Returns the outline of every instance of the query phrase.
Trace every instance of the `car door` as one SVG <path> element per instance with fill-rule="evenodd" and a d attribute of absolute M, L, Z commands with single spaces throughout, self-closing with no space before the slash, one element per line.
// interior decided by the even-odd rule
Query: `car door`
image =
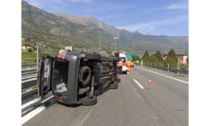
<path fill-rule="evenodd" d="M 37 83 L 39 87 L 39 91 L 38 92 L 42 99 L 43 98 L 44 98 L 47 93 L 51 91 L 52 91 L 52 71 L 54 58 L 47 55 L 45 56 L 44 56 L 40 59 L 39 68 L 38 72 Z"/>

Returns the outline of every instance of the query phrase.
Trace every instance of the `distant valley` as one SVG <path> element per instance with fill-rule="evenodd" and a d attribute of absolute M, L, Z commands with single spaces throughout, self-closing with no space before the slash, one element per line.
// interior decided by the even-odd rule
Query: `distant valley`
<path fill-rule="evenodd" d="M 67 46 L 73 46 L 74 51 L 79 51 L 83 50 L 88 51 L 99 51 L 103 50 L 109 53 L 114 50 L 114 41 L 113 37 L 116 36 L 119 38 L 116 40 L 117 46 L 117 50 L 123 50 L 141 55 L 147 50 L 152 53 L 155 53 L 158 49 L 163 53 L 168 53 L 169 50 L 173 48 L 176 52 L 181 53 L 188 53 L 188 36 L 164 36 L 144 35 L 138 32 L 130 32 L 123 29 L 121 30 L 113 26 L 107 24 L 92 17 L 88 16 L 76 16 L 64 14 L 56 14 L 47 12 L 31 5 L 24 1 L 22 1 L 22 39 L 30 38 L 30 43 L 41 43 L 41 45 L 45 45 L 40 49 L 45 50 L 58 50 Z"/>

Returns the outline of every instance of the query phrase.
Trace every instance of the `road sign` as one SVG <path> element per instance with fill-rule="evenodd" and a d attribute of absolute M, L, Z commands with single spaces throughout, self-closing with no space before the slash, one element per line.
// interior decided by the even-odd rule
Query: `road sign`
<path fill-rule="evenodd" d="M 126 53 L 126 57 L 128 60 L 132 60 L 132 54 L 130 53 Z"/>

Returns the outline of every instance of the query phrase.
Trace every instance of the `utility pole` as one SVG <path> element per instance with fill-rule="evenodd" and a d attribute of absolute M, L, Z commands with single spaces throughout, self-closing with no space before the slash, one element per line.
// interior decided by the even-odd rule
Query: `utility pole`
<path fill-rule="evenodd" d="M 118 37 L 114 37 L 115 43 L 115 52 L 116 50 L 116 39 L 118 39 Z"/>
<path fill-rule="evenodd" d="M 39 51 L 38 44 L 36 45 L 37 47 L 37 62 L 36 60 L 37 66 L 37 73 L 38 75 L 39 65 Z M 40 95 L 39 85 L 38 81 L 39 83 L 38 79 L 36 83 L 37 83 L 37 97 L 41 96 Z"/>
<path fill-rule="evenodd" d="M 179 58 L 176 59 L 178 59 L 178 63 L 177 68 L 178 69 L 177 74 L 179 74 L 179 68 L 180 70 L 179 62 Z"/>
<path fill-rule="evenodd" d="M 39 63 L 39 47 L 37 43 L 37 71 L 38 73 Z"/>
<path fill-rule="evenodd" d="M 99 53 L 101 50 L 101 31 L 100 33 L 100 39 L 99 43 L 100 41 L 99 46 Z"/>

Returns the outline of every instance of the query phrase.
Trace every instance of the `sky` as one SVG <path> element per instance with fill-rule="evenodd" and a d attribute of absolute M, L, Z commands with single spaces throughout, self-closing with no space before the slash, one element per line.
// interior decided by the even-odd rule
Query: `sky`
<path fill-rule="evenodd" d="M 133 32 L 137 31 L 143 34 L 159 35 L 178 36 L 188 36 L 188 0 L 128 0 L 71 0 L 25 0 L 30 4 L 35 6 L 48 12 L 65 14 L 77 16 L 91 16 L 110 25 L 112 25 L 120 29 L 125 29 L 129 31 Z"/>
<path fill-rule="evenodd" d="M 209 67 L 208 63 L 210 62 L 209 58 L 206 58 L 207 55 L 202 55 L 199 53 L 209 49 L 209 45 L 210 39 L 209 35 L 210 23 L 209 13 L 210 11 L 210 0 L 190 0 L 190 19 L 189 24 L 190 28 L 189 33 L 189 60 L 190 62 L 189 69 L 190 74 L 189 79 L 189 126 L 210 126 L 209 116 L 210 110 L 210 104 L 209 100 L 210 93 L 209 91 L 210 87 L 208 79 L 209 77 Z M 5 118 L 1 120 L 0 125 L 21 125 L 21 91 L 18 89 L 21 89 L 21 73 L 20 75 L 21 67 L 21 17 L 21 4 L 19 0 L 2 0 L 0 6 L 0 12 L 1 18 L 0 23 L 1 31 L 1 39 L 0 54 L 12 54 L 12 59 L 15 62 L 10 62 L 12 60 L 8 60 L 9 62 L 1 62 L 0 64 L 3 75 L 3 78 L 1 75 L 1 89 L 8 89 L 13 93 L 8 93 L 8 90 L 2 90 L 0 93 L 1 96 L 5 96 L 6 93 L 8 98 L 14 98 L 11 100 L 7 100 L 5 104 L 0 104 L 0 109 L 1 113 L 0 116 Z M 186 16 L 185 21 L 176 22 L 177 25 L 173 27 L 180 26 L 180 32 L 175 32 L 169 27 L 167 31 L 161 30 L 159 29 L 164 27 L 163 23 L 158 29 L 157 25 L 153 25 L 153 30 L 157 29 L 156 34 L 168 34 L 175 35 L 173 34 L 182 35 L 187 34 L 187 21 L 187 9 L 186 5 L 186 1 L 181 1 L 161 0 L 159 5 L 150 5 L 150 9 L 147 5 L 152 3 L 145 4 L 146 0 L 138 0 L 139 2 L 126 3 L 129 5 L 135 5 L 140 4 L 136 7 L 143 8 L 147 8 L 152 12 L 157 9 L 156 14 L 157 12 L 161 13 L 165 12 L 162 16 L 166 13 L 176 13 L 173 15 L 167 15 L 171 17 L 165 18 L 158 18 L 147 20 L 142 17 L 136 20 L 135 21 L 125 17 L 120 20 L 116 17 L 108 19 L 102 19 L 110 15 L 103 15 L 96 11 L 99 15 L 94 14 L 93 16 L 99 19 L 100 16 L 103 21 L 116 26 L 120 27 L 124 26 L 149 23 L 157 21 L 160 22 L 160 21 L 171 20 L 171 21 L 179 16 Z M 80 12 L 84 9 L 77 8 L 81 3 L 83 6 L 91 3 L 87 3 L 82 2 L 76 3 L 70 2 L 66 3 L 69 8 L 75 8 L 75 10 L 66 8 L 67 11 L 61 11 L 61 9 L 58 9 L 61 3 L 57 5 L 58 12 L 63 12 L 67 13 L 74 15 L 84 15 Z M 49 9 L 53 2 L 48 0 L 43 0 L 43 2 L 48 1 L 45 5 L 42 1 L 36 0 L 37 1 L 36 5 L 39 7 L 42 6 Z M 150 13 L 150 14 L 149 19 L 152 15 L 156 15 L 154 13 Z M 104 5 L 101 5 L 101 12 L 103 9 Z M 138 14 L 144 15 L 139 10 Z M 198 60 L 198 56 L 201 59 L 206 59 L 204 60 Z M 117 14 L 115 13 L 109 13 L 111 15 Z M 4 66 L 9 66 L 10 70 Z M 168 22 L 168 24 L 173 24 L 172 22 Z M 128 9 L 130 13 L 133 11 Z M 158 0 L 153 0 L 157 3 Z M 156 33 L 150 31 L 150 33 Z M 201 83 L 202 87 L 199 87 Z M 89 8 L 94 6 L 91 5 Z M 175 11 L 180 11 L 179 13 Z M 108 0 L 103 0 L 107 1 L 108 4 Z M 96 2 L 96 0 L 92 2 Z M 104 1 L 100 1 L 101 3 Z M 115 21 L 119 20 L 119 22 Z M 7 57 L 10 55 L 6 55 Z M 181 32 L 186 31 L 183 33 Z"/>

